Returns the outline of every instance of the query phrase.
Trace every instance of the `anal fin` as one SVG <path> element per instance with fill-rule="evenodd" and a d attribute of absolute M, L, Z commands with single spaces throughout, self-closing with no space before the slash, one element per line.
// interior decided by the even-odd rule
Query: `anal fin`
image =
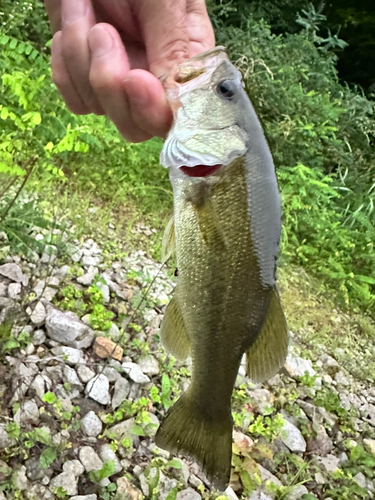
<path fill-rule="evenodd" d="M 280 298 L 277 289 L 273 289 L 271 298 L 266 318 L 259 334 L 255 341 L 246 353 L 247 359 L 247 374 L 252 381 L 256 382 L 260 382 L 268 379 L 275 375 L 284 364 L 287 353 L 288 343 L 288 333 L 286 319 L 280 302 Z"/>
<path fill-rule="evenodd" d="M 162 343 L 164 346 L 173 356 L 182 361 L 188 356 L 190 349 L 190 342 L 186 331 L 184 322 L 177 297 L 177 287 L 173 297 L 167 306 L 161 328 L 160 334 Z"/>

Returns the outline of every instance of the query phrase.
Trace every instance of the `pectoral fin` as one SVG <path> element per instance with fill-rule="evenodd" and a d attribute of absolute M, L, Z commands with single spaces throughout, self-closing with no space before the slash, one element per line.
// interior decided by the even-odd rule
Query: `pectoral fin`
<path fill-rule="evenodd" d="M 197 217 L 199 229 L 203 240 L 208 247 L 214 248 L 216 252 L 223 251 L 227 248 L 227 243 L 224 235 L 220 227 L 220 225 L 212 204 L 210 200 L 206 200 L 204 205 L 195 207 L 194 206 Z"/>
<path fill-rule="evenodd" d="M 175 250 L 175 234 L 174 217 L 172 216 L 166 227 L 163 237 L 162 242 L 161 258 L 162 262 L 167 262 Z"/>
<path fill-rule="evenodd" d="M 278 292 L 276 288 L 272 292 L 268 313 L 258 337 L 246 353 L 247 357 L 247 374 L 252 381 L 256 382 L 260 382 L 268 379 L 275 375 L 285 362 L 288 344 L 288 333 L 286 321 L 282 308 Z"/>
<path fill-rule="evenodd" d="M 160 332 L 162 344 L 173 356 L 180 360 L 184 360 L 188 356 L 190 349 L 190 342 L 187 335 L 181 311 L 176 294 L 177 289 L 176 288 L 174 296 L 168 304 L 161 327 L 161 332 Z"/>

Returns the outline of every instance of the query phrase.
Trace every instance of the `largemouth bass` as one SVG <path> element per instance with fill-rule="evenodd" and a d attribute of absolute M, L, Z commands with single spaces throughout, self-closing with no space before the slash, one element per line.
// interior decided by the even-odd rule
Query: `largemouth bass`
<path fill-rule="evenodd" d="M 170 452 L 187 454 L 199 463 L 215 487 L 224 490 L 230 479 L 232 444 L 231 396 L 243 354 L 247 354 L 247 375 L 256 383 L 274 375 L 284 363 L 287 351 L 287 328 L 276 285 L 276 271 L 281 225 L 281 206 L 273 161 L 259 121 L 244 88 L 240 72 L 230 63 L 223 47 L 218 47 L 176 66 L 163 83 L 174 114 L 174 123 L 161 152 L 161 164 L 170 169 L 170 177 L 174 195 L 174 219 L 168 226 L 164 239 L 165 255 L 169 255 L 174 241 L 177 260 L 178 280 L 173 297 L 167 307 L 161 329 L 161 340 L 168 351 L 180 360 L 192 355 L 192 376 L 189 388 L 168 412 L 156 435 L 156 444 Z"/>

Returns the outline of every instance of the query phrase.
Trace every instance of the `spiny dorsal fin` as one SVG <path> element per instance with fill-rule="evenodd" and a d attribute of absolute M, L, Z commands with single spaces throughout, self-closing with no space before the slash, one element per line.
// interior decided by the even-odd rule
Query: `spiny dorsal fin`
<path fill-rule="evenodd" d="M 167 262 L 175 250 L 175 234 L 174 217 L 172 216 L 167 225 L 163 236 L 162 243 L 162 247 L 161 256 L 162 262 Z"/>
<path fill-rule="evenodd" d="M 167 306 L 161 328 L 160 335 L 161 341 L 165 348 L 175 357 L 180 360 L 184 360 L 188 356 L 190 349 L 190 342 L 187 335 L 180 307 L 177 298 L 177 286 L 173 297 Z"/>
<path fill-rule="evenodd" d="M 274 376 L 283 365 L 287 354 L 288 340 L 288 333 L 286 320 L 281 306 L 278 292 L 275 287 L 272 294 L 267 316 L 260 332 L 256 340 L 246 353 L 247 357 L 247 374 L 252 381 L 259 382 L 266 380 Z"/>

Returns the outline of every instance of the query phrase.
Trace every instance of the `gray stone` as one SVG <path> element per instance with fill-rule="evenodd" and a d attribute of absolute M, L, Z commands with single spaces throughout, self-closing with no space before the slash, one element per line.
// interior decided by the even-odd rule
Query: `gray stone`
<path fill-rule="evenodd" d="M 319 461 L 327 472 L 331 473 L 337 471 L 338 467 L 339 469 L 340 462 L 339 458 L 331 454 L 324 457 L 319 457 L 318 459 Z"/>
<path fill-rule="evenodd" d="M 259 489 L 257 490 L 252 492 L 252 493 L 248 499 L 249 500 L 273 500 L 272 497 L 271 497 Z"/>
<path fill-rule="evenodd" d="M 79 451 L 79 459 L 84 467 L 86 472 L 89 472 L 93 470 L 99 470 L 102 468 L 103 464 L 102 460 L 101 460 L 96 452 L 89 446 L 82 446 Z"/>
<path fill-rule="evenodd" d="M 77 277 L 77 282 L 85 286 L 88 286 L 92 284 L 96 275 L 98 274 L 98 268 L 93 266 L 90 266 L 85 274 L 84 274 L 78 278 Z"/>
<path fill-rule="evenodd" d="M 112 325 L 108 332 L 109 335 L 112 340 L 116 341 L 119 339 L 120 335 L 120 331 L 116 324 L 114 323 L 112 323 Z"/>
<path fill-rule="evenodd" d="M 102 292 L 103 296 L 104 302 L 107 303 L 110 301 L 110 290 L 108 285 L 101 282 L 97 282 L 96 285 L 98 289 Z"/>
<path fill-rule="evenodd" d="M 63 471 L 72 474 L 76 477 L 77 477 L 81 476 L 84 472 L 84 468 L 80 461 L 78 460 L 72 460 L 65 462 L 63 465 Z"/>
<path fill-rule="evenodd" d="M 64 381 L 69 383 L 72 387 L 80 391 L 83 390 L 83 386 L 75 370 L 72 368 L 66 365 L 63 370 Z"/>
<path fill-rule="evenodd" d="M 120 406 L 121 403 L 125 400 L 128 395 L 130 391 L 130 384 L 125 378 L 121 377 L 115 382 L 114 389 L 112 400 L 112 408 L 115 409 Z"/>
<path fill-rule="evenodd" d="M 29 488 L 25 491 L 26 498 L 29 500 L 54 500 L 54 494 L 47 488 L 44 485 L 36 483 L 37 484 L 34 484 Z"/>
<path fill-rule="evenodd" d="M 370 424 L 371 426 L 375 427 L 375 405 L 369 404 L 368 404 L 361 407 L 361 411 L 362 419 L 366 422 Z"/>
<path fill-rule="evenodd" d="M 52 491 L 60 487 L 65 490 L 68 495 L 77 495 L 78 489 L 77 479 L 73 473 L 69 472 L 62 472 L 51 480 L 48 488 Z"/>
<path fill-rule="evenodd" d="M 296 452 L 304 452 L 306 449 L 306 442 L 298 428 L 290 422 L 286 420 L 281 429 L 280 437 L 283 442 L 291 451 Z"/>
<path fill-rule="evenodd" d="M 304 376 L 306 371 L 310 376 L 314 376 L 316 373 L 312 366 L 311 361 L 294 355 L 295 354 L 288 354 L 284 367 L 289 376 L 295 378 Z"/>
<path fill-rule="evenodd" d="M 113 433 L 115 434 L 115 438 L 119 441 L 124 440 L 122 439 L 129 438 L 134 439 L 135 436 L 132 434 L 132 430 L 136 421 L 133 417 L 113 426 L 108 429 L 108 433 L 112 434 Z"/>
<path fill-rule="evenodd" d="M 20 283 L 10 283 L 8 287 L 7 293 L 9 298 L 17 300 L 20 298 L 21 288 L 22 288 Z"/>
<path fill-rule="evenodd" d="M 7 287 L 4 283 L 0 282 L 0 297 L 6 297 L 7 293 Z"/>
<path fill-rule="evenodd" d="M 91 256 L 86 256 L 84 255 L 81 260 L 82 266 L 86 269 L 88 269 L 95 266 L 99 266 L 98 265 L 101 261 L 102 260 L 100 256 L 95 256 L 97 257 Z"/>
<path fill-rule="evenodd" d="M 234 491 L 231 486 L 228 486 L 224 492 L 224 495 L 230 500 L 238 500 L 238 497 Z"/>
<path fill-rule="evenodd" d="M 343 386 L 347 386 L 350 384 L 348 380 L 345 376 L 342 371 L 340 371 L 335 374 L 334 379 L 338 384 Z"/>
<path fill-rule="evenodd" d="M 255 389 L 250 392 L 250 396 L 252 401 L 262 415 L 266 412 L 266 409 L 272 407 L 272 405 L 274 398 L 271 392 L 266 389 L 256 388 L 258 389 Z"/>
<path fill-rule="evenodd" d="M 321 424 L 317 424 L 315 427 L 315 435 L 307 438 L 307 450 L 309 453 L 313 453 L 317 455 L 324 456 L 328 454 L 333 449 L 333 445 L 332 441 L 327 434 L 325 427 Z"/>
<path fill-rule="evenodd" d="M 193 489 L 189 487 L 189 488 L 182 490 L 181 491 L 177 493 L 176 500 L 201 500 L 201 496 L 198 492 Z"/>
<path fill-rule="evenodd" d="M 366 488 L 367 486 L 367 482 L 366 478 L 362 472 L 358 472 L 353 478 L 353 482 L 354 481 L 362 488 Z"/>
<path fill-rule="evenodd" d="M 10 438 L 6 430 L 6 424 L 4 424 L 0 423 L 0 450 L 13 446 L 16 442 L 15 440 Z"/>
<path fill-rule="evenodd" d="M 102 423 L 98 416 L 96 415 L 94 411 L 90 411 L 82 418 L 81 423 L 81 430 L 88 436 L 96 437 L 97 436 L 101 433 L 102 429 Z"/>
<path fill-rule="evenodd" d="M 102 373 L 108 378 L 109 382 L 115 382 L 120 378 L 122 378 L 121 375 L 118 370 L 110 366 L 106 366 L 103 371 Z"/>
<path fill-rule="evenodd" d="M 65 312 L 54 308 L 50 308 L 46 320 L 46 327 L 49 338 L 61 343 L 74 347 L 76 347 L 71 344 L 75 342 L 84 341 L 88 336 L 87 345 L 81 346 L 83 348 L 90 346 L 94 336 L 93 332 L 86 324 L 79 320 L 78 316 L 72 312 Z"/>
<path fill-rule="evenodd" d="M 269 481 L 277 486 L 282 486 L 282 484 L 278 478 L 265 468 L 262 465 L 258 464 L 258 467 L 259 473 L 262 483 L 266 483 Z"/>
<path fill-rule="evenodd" d="M 17 264 L 11 263 L 7 263 L 0 266 L 0 275 L 4 276 L 8 278 L 12 281 L 15 282 L 20 283 L 25 286 L 27 286 L 29 281 L 27 276 L 24 275 L 21 269 Z"/>
<path fill-rule="evenodd" d="M 304 495 L 308 493 L 308 492 L 307 488 L 303 485 L 298 485 L 294 487 L 293 487 L 292 491 L 291 491 L 285 496 L 285 500 L 300 500 L 303 494 Z"/>
<path fill-rule="evenodd" d="M 85 365 L 81 364 L 80 364 L 76 366 L 76 371 L 81 381 L 86 384 L 88 382 L 95 376 L 95 372 Z"/>
<path fill-rule="evenodd" d="M 111 448 L 109 444 L 104 444 L 100 447 L 99 452 L 99 456 L 100 458 L 103 462 L 104 463 L 110 460 L 114 462 L 115 466 L 115 468 L 114 475 L 122 470 L 122 466 L 116 454 Z"/>
<path fill-rule="evenodd" d="M 154 375 L 158 375 L 160 371 L 159 366 L 159 364 L 155 357 L 151 355 L 147 355 L 142 357 L 138 360 L 138 364 L 144 374 L 152 376 Z"/>
<path fill-rule="evenodd" d="M 70 498 L 70 500 L 97 500 L 97 495 L 95 494 L 91 494 L 89 495 L 77 495 Z"/>
<path fill-rule="evenodd" d="M 32 341 L 34 345 L 38 346 L 44 343 L 46 339 L 46 336 L 43 330 L 39 329 L 35 331 L 32 338 Z"/>
<path fill-rule="evenodd" d="M 101 404 L 105 405 L 110 404 L 111 400 L 109 392 L 109 381 L 107 377 L 103 374 L 99 374 L 94 378 L 89 381 L 86 387 L 85 391 L 88 396 L 89 397 L 94 400 Z"/>
<path fill-rule="evenodd" d="M 44 250 L 40 260 L 40 262 L 45 264 L 49 264 L 55 261 L 57 252 L 57 247 L 53 245 L 45 245 Z"/>
<path fill-rule="evenodd" d="M 53 470 L 49 468 L 45 469 L 40 468 L 40 464 L 39 457 L 37 458 L 31 458 L 25 461 L 26 471 L 27 478 L 32 481 L 37 481 L 41 479 L 46 476 L 51 477 L 53 473 Z"/>
<path fill-rule="evenodd" d="M 20 425 L 31 423 L 37 425 L 39 422 L 39 412 L 37 404 L 34 400 L 28 400 L 21 403 L 19 408 L 14 416 L 14 422 Z"/>
<path fill-rule="evenodd" d="M 319 359 L 320 360 L 322 364 L 322 368 L 323 368 L 325 372 L 332 376 L 337 373 L 340 369 L 340 367 L 336 360 L 332 357 L 326 354 L 322 354 Z"/>
<path fill-rule="evenodd" d="M 123 369 L 123 370 L 127 373 L 130 379 L 139 384 L 144 384 L 150 382 L 150 380 L 148 376 L 143 373 L 139 365 L 136 364 L 132 362 L 125 362 L 121 365 Z"/>
<path fill-rule="evenodd" d="M 81 361 L 83 357 L 83 352 L 80 350 L 71 347 L 63 346 L 57 346 L 59 347 L 54 347 L 51 351 L 54 356 L 61 356 L 62 361 L 66 361 L 69 365 L 73 366 L 81 362 Z"/>
<path fill-rule="evenodd" d="M 33 381 L 31 385 L 31 387 L 39 398 L 42 399 L 45 393 L 45 381 L 42 375 L 38 374 Z"/>
<path fill-rule="evenodd" d="M 47 313 L 47 312 L 42 302 L 38 301 L 33 309 L 29 306 L 26 310 L 26 313 L 29 315 L 30 319 L 34 325 L 38 327 L 43 325 L 46 319 Z"/>
<path fill-rule="evenodd" d="M 317 484 L 322 485 L 326 483 L 326 480 L 323 475 L 319 472 L 317 474 L 316 472 L 314 476 Z"/>
<path fill-rule="evenodd" d="M 19 470 L 15 473 L 14 478 L 14 486 L 19 490 L 23 491 L 27 489 L 29 485 L 28 480 L 26 476 L 26 468 L 25 466 L 21 466 Z"/>

